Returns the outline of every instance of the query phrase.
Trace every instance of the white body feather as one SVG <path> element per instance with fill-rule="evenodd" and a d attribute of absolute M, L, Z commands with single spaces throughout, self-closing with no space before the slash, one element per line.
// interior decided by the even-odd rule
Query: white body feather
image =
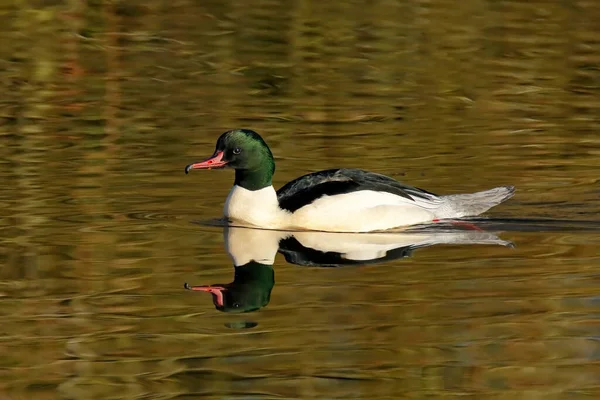
<path fill-rule="evenodd" d="M 271 186 L 259 190 L 251 191 L 236 185 L 232 189 L 225 203 L 224 215 L 233 221 L 243 225 L 274 229 L 294 229 L 336 232 L 364 232 L 388 229 L 429 222 L 435 219 L 458 218 L 470 215 L 477 215 L 503 200 L 511 189 L 502 187 L 479 193 L 459 195 L 441 196 L 428 200 L 416 197 L 414 201 L 391 193 L 365 190 L 330 196 L 323 196 L 291 213 L 280 208 L 275 189 Z"/>

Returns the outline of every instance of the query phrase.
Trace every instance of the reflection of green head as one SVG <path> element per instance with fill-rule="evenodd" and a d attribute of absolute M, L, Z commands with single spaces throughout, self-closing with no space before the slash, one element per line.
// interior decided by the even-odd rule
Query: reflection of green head
<path fill-rule="evenodd" d="M 224 312 L 242 313 L 255 311 L 269 304 L 271 291 L 274 285 L 274 271 L 271 265 L 266 265 L 252 261 L 242 266 L 235 267 L 234 281 L 228 284 L 218 285 L 187 287 L 190 289 L 200 291 L 210 292 L 213 297 L 213 302 L 217 310 Z"/>

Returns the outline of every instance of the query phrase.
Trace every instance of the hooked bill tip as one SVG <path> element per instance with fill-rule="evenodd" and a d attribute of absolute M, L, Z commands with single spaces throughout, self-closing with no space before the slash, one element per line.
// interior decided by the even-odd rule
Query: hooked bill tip
<path fill-rule="evenodd" d="M 191 290 L 191 286 L 186 282 L 184 284 L 184 288 L 188 290 Z"/>

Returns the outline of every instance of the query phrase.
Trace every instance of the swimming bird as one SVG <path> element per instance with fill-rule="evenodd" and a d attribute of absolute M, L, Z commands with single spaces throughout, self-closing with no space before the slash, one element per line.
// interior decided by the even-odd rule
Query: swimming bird
<path fill-rule="evenodd" d="M 334 232 L 369 232 L 433 222 L 444 219 L 455 219 L 479 215 L 511 197 L 516 189 L 512 186 L 503 186 L 476 193 L 439 196 L 428 191 L 403 184 L 387 176 L 359 169 L 343 168 L 325 170 L 304 175 L 288 183 L 276 191 L 272 184 L 275 166 L 271 150 L 259 134 L 249 129 L 235 129 L 224 133 L 218 138 L 213 155 L 204 161 L 190 164 L 185 167 L 186 174 L 192 169 L 212 169 L 229 167 L 235 169 L 235 182 L 224 204 L 224 216 L 236 224 L 271 229 L 283 229 L 312 230 Z"/>

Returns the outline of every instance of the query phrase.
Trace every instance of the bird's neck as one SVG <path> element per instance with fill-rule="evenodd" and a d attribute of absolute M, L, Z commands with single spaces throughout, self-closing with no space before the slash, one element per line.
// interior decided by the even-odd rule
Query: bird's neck
<path fill-rule="evenodd" d="M 275 168 L 274 162 L 271 158 L 267 158 L 260 165 L 247 169 L 235 169 L 235 180 L 234 185 L 244 188 L 251 191 L 261 190 L 272 185 L 272 179 Z"/>

